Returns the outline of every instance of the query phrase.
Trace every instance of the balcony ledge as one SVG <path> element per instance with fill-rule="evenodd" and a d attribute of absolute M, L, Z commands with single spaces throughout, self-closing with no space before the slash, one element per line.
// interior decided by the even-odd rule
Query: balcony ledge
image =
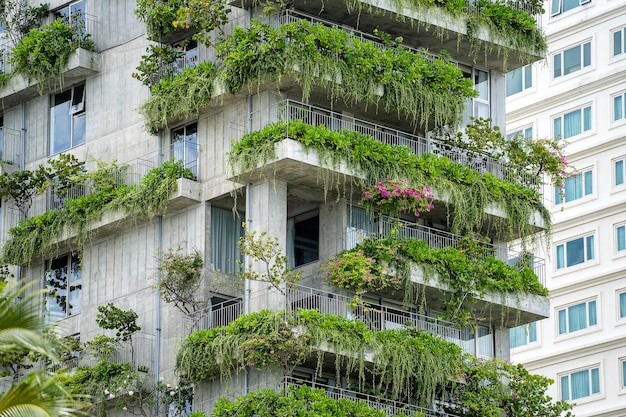
<path fill-rule="evenodd" d="M 43 81 L 41 84 L 22 75 L 18 74 L 11 78 L 6 86 L 0 90 L 0 98 L 5 108 L 11 107 L 23 101 L 26 101 L 45 94 L 60 90 L 65 86 L 69 86 L 99 72 L 100 70 L 100 55 L 94 52 L 79 48 L 70 56 L 65 68 L 60 75 L 51 77 Z"/>
<path fill-rule="evenodd" d="M 492 324 L 509 328 L 547 318 L 550 314 L 550 305 L 548 297 L 538 295 L 522 293 L 506 293 L 489 291 L 482 295 L 471 298 L 470 303 L 466 303 L 467 307 L 484 320 L 481 324 Z M 431 309 L 438 310 L 442 309 L 439 301 L 442 291 L 449 292 L 453 291 L 449 285 L 441 281 L 437 273 L 427 279 L 424 268 L 419 265 L 413 265 L 410 280 L 425 287 L 425 297 Z"/>

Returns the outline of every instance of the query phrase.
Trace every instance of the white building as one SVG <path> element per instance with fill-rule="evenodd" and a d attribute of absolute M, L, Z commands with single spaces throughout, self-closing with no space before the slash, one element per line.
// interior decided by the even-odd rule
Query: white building
<path fill-rule="evenodd" d="M 559 399 L 567 399 L 577 404 L 574 411 L 577 416 L 626 416 L 626 265 L 625 223 L 626 219 L 626 185 L 624 178 L 626 135 L 625 91 L 626 87 L 626 2 L 613 0 L 549 0 L 542 22 L 549 46 L 548 59 L 511 73 L 507 79 L 507 134 L 520 133 L 542 138 L 559 136 L 568 142 L 566 150 L 570 163 L 577 173 L 566 181 L 564 201 L 554 189 L 545 188 L 545 205 L 552 211 L 554 221 L 552 243 L 546 253 L 551 306 L 550 317 L 512 333 L 512 360 L 525 364 L 529 370 L 555 379 L 550 394 Z"/>

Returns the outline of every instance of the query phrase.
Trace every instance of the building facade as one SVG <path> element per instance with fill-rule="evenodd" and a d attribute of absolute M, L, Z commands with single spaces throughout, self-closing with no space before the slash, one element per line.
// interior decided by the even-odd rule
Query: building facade
<path fill-rule="evenodd" d="M 226 15 L 213 2 L 117 1 L 51 1 L 35 32 L 7 24 L 4 60 L 2 168 L 5 174 L 48 167 L 38 188 L 19 182 L 34 193 L 6 194 L 2 202 L 3 256 L 17 276 L 49 291 L 43 312 L 59 333 L 86 343 L 105 331 L 96 321 L 104 305 L 135 311 L 140 328 L 109 360 L 126 363 L 146 381 L 146 393 L 168 382 L 178 394 L 180 375 L 193 383 L 193 398 L 181 407 L 210 413 L 219 397 L 238 397 L 256 388 L 303 384 L 322 386 L 336 398 L 359 398 L 391 415 L 406 409 L 432 415 L 455 414 L 455 397 L 446 393 L 452 374 L 415 397 L 387 381 L 389 391 L 363 392 L 363 386 L 376 387 L 378 355 L 374 349 L 346 352 L 340 343 L 318 338 L 315 357 L 264 370 L 248 361 L 233 368 L 229 378 L 221 379 L 227 356 L 214 354 L 207 373 L 198 376 L 183 355 L 197 331 L 218 329 L 209 336 L 215 339 L 237 329 L 229 327 L 236 318 L 265 310 L 284 312 L 291 336 L 314 328 L 297 313 L 302 310 L 328 314 L 341 322 L 360 323 L 367 335 L 406 333 L 414 339 L 431 335 L 475 357 L 509 359 L 509 329 L 569 313 L 570 301 L 564 299 L 565 313 L 549 311 L 543 285 L 546 262 L 518 245 L 550 225 L 534 180 L 489 155 L 459 147 L 435 131 L 446 126 L 468 124 L 472 117 L 490 118 L 494 125 L 505 126 L 505 74 L 539 60 L 543 52 L 543 39 L 536 29 L 537 2 L 444 2 L 443 6 L 394 2 L 295 2 L 267 7 L 253 3 L 225 3 Z M 422 245 L 404 264 L 374 258 L 361 280 L 377 265 L 388 264 L 377 280 L 394 279 L 389 287 L 334 285 L 320 272 L 331 258 L 342 262 L 341 253 L 359 254 L 372 236 Z M 156 286 L 168 271 L 167 254 L 197 254 L 204 283 L 177 304 L 165 301 Z M 268 277 L 265 263 L 239 247 L 245 223 L 249 231 L 269 237 L 301 279 L 294 284 Z M 366 206 L 367 191 L 379 181 L 422 194 L 420 213 Z M 124 382 L 119 391 L 102 390 L 99 406 L 124 416 L 131 407 L 141 408 L 138 391 Z M 434 259 L 448 255 L 477 270 L 465 288 L 459 284 L 464 269 Z M 583 244 L 599 253 L 597 230 L 580 228 Z M 71 355 L 76 365 L 94 364 L 102 353 L 85 351 Z M 489 18 L 502 8 L 528 24 L 520 33 L 518 23 Z M 53 46 L 57 35 L 66 40 L 57 50 L 42 48 L 44 56 L 27 53 L 42 45 Z M 338 364 L 356 354 L 360 363 L 340 374 Z M 564 132 L 571 123 L 570 108 L 560 109 Z M 556 234 L 554 239 L 570 252 L 569 235 Z M 569 50 L 564 50 L 563 74 L 571 72 Z M 603 304 L 592 298 L 583 300 L 589 312 Z M 587 102 L 577 103 L 582 120 L 587 120 Z M 246 280 L 235 278 L 244 268 L 251 268 Z M 625 236 L 616 219 L 614 236 Z M 413 299 L 403 292 L 401 286 L 413 288 Z M 522 282 L 518 287 L 502 284 L 509 279 Z M 404 384 L 416 389 L 415 379 Z"/>
<path fill-rule="evenodd" d="M 569 400 L 577 404 L 574 410 L 577 416 L 621 416 L 625 414 L 626 370 L 623 329 L 626 297 L 624 293 L 624 220 L 623 155 L 626 151 L 623 109 L 624 71 L 624 20 L 626 9 L 622 2 L 597 0 L 568 2 L 552 0 L 546 9 L 543 24 L 549 47 L 548 60 L 510 73 L 507 85 L 507 134 L 519 133 L 541 137 L 560 137 L 566 144 L 567 160 L 575 169 L 565 183 L 564 195 L 553 189 L 545 189 L 545 200 L 553 215 L 554 231 L 552 242 L 546 252 L 551 305 L 550 318 L 517 330 L 512 336 L 512 359 L 556 381 L 550 392 L 556 398 Z"/>

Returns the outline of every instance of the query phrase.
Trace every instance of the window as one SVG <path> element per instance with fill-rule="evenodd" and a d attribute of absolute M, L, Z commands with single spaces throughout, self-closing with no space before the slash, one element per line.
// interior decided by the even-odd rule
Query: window
<path fill-rule="evenodd" d="M 50 134 L 50 153 L 55 154 L 69 149 L 85 142 L 85 85 L 81 84 L 63 92 L 53 96 L 51 102 L 51 112 L 50 121 L 51 125 Z"/>
<path fill-rule="evenodd" d="M 614 31 L 612 34 L 613 50 L 613 57 L 626 53 L 626 27 Z"/>
<path fill-rule="evenodd" d="M 586 43 L 572 47 L 553 55 L 553 77 L 556 78 L 581 70 L 583 68 L 591 65 L 591 42 L 586 42 Z"/>
<path fill-rule="evenodd" d="M 618 301 L 619 307 L 618 305 L 619 314 L 619 318 L 626 318 L 626 291 L 624 291 L 618 294 Z"/>
<path fill-rule="evenodd" d="M 514 131 L 507 134 L 506 137 L 507 140 L 511 140 L 517 137 L 522 137 L 527 139 L 532 138 L 533 134 L 533 128 L 534 127 L 530 126 L 525 128 Z"/>
<path fill-rule="evenodd" d="M 507 97 L 521 92 L 532 87 L 532 65 L 527 65 L 523 67 L 506 73 L 506 95 Z"/>
<path fill-rule="evenodd" d="M 617 121 L 622 120 L 626 118 L 626 111 L 625 107 L 626 101 L 626 93 L 620 93 L 620 94 L 613 96 L 613 121 Z"/>
<path fill-rule="evenodd" d="M 626 387 L 626 359 L 621 359 L 620 363 L 621 377 L 621 382 L 620 387 L 621 389 L 625 389 Z"/>
<path fill-rule="evenodd" d="M 574 400 L 600 393 L 600 384 L 599 367 L 594 367 L 560 376 L 561 400 Z"/>
<path fill-rule="evenodd" d="M 555 16 L 573 9 L 585 4 L 591 3 L 591 0 L 552 0 L 551 16 Z"/>
<path fill-rule="evenodd" d="M 75 315 L 81 312 L 82 304 L 82 275 L 80 261 L 78 257 L 74 254 L 68 254 L 49 262 L 48 268 L 45 274 L 45 283 L 48 293 L 45 306 L 46 308 L 46 318 L 47 322 L 51 322 L 71 316 Z"/>
<path fill-rule="evenodd" d="M 289 265 L 291 267 L 297 267 L 315 261 L 319 259 L 319 214 L 317 210 L 287 219 L 287 250 Z"/>
<path fill-rule="evenodd" d="M 515 348 L 523 346 L 537 341 L 537 322 L 533 322 L 528 324 L 518 326 L 510 329 L 510 348 Z"/>
<path fill-rule="evenodd" d="M 620 186 L 625 184 L 625 178 L 626 158 L 623 157 L 613 161 L 614 173 L 614 182 L 615 186 Z"/>
<path fill-rule="evenodd" d="M 560 204 L 569 202 L 580 199 L 593 193 L 593 171 L 590 169 L 568 177 L 565 181 L 564 186 L 564 202 L 562 196 L 560 187 L 555 187 L 555 204 Z"/>
<path fill-rule="evenodd" d="M 193 123 L 180 127 L 172 131 L 172 136 L 171 140 L 172 144 L 172 159 L 184 161 L 183 162 L 184 167 L 190 170 L 197 176 L 198 172 L 198 152 L 199 146 L 198 142 L 197 123 Z"/>
<path fill-rule="evenodd" d="M 589 327 L 597 325 L 596 300 L 590 300 L 563 308 L 557 310 L 558 320 L 558 334 L 560 335 L 574 332 L 585 329 Z"/>
<path fill-rule="evenodd" d="M 568 241 L 564 243 L 557 245 L 556 249 L 557 269 L 560 269 L 577 265 L 594 259 L 595 255 L 595 250 L 594 246 L 595 242 L 594 235 L 590 235 L 588 236 L 582 237 Z"/>
<path fill-rule="evenodd" d="M 479 325 L 475 328 L 472 326 L 467 326 L 461 330 L 461 334 L 460 347 L 466 352 L 479 357 L 494 357 L 494 340 L 492 331 L 489 326 Z"/>
<path fill-rule="evenodd" d="M 469 78 L 473 80 L 474 88 L 478 93 L 478 96 L 470 100 L 467 105 L 463 117 L 463 124 L 466 125 L 471 123 L 471 117 L 478 118 L 483 118 L 487 119 L 491 116 L 490 109 L 490 103 L 489 99 L 490 93 L 490 80 L 488 72 L 476 69 L 473 69 L 468 72 L 464 71 L 464 77 Z"/>
<path fill-rule="evenodd" d="M 622 224 L 616 227 L 616 247 L 618 252 L 626 250 L 626 226 Z"/>
<path fill-rule="evenodd" d="M 587 107 L 577 109 L 555 117 L 553 120 L 553 136 L 562 139 L 567 139 L 587 131 L 591 130 L 592 126 L 591 115 L 591 106 L 585 106 Z"/>
<path fill-rule="evenodd" d="M 227 274 L 236 274 L 239 270 L 239 264 L 236 262 L 243 260 L 238 244 L 239 240 L 243 235 L 243 228 L 241 218 L 233 214 L 232 210 L 224 209 L 213 206 L 211 208 L 211 226 L 210 230 L 211 258 L 212 269 Z"/>
<path fill-rule="evenodd" d="M 173 45 L 173 48 L 178 51 L 180 55 L 178 57 L 174 63 L 173 76 L 180 74 L 184 68 L 193 68 L 197 65 L 198 61 L 198 47 L 197 42 L 191 39 L 186 40 L 181 42 Z"/>
<path fill-rule="evenodd" d="M 56 10 L 55 14 L 55 18 L 61 18 L 72 26 L 80 27 L 85 28 L 85 0 L 80 1 L 72 2 L 60 9 Z"/>

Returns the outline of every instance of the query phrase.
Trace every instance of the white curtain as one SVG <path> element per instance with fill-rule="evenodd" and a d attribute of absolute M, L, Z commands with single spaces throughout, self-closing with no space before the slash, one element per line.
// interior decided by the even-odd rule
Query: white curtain
<path fill-rule="evenodd" d="M 211 207 L 211 227 L 210 231 L 211 251 L 211 259 L 212 269 L 221 271 L 222 273 L 235 274 L 240 270 L 236 260 L 243 260 L 238 245 L 238 241 L 243 235 L 243 230 L 241 218 L 235 216 L 231 210 L 222 209 L 217 207 Z"/>

